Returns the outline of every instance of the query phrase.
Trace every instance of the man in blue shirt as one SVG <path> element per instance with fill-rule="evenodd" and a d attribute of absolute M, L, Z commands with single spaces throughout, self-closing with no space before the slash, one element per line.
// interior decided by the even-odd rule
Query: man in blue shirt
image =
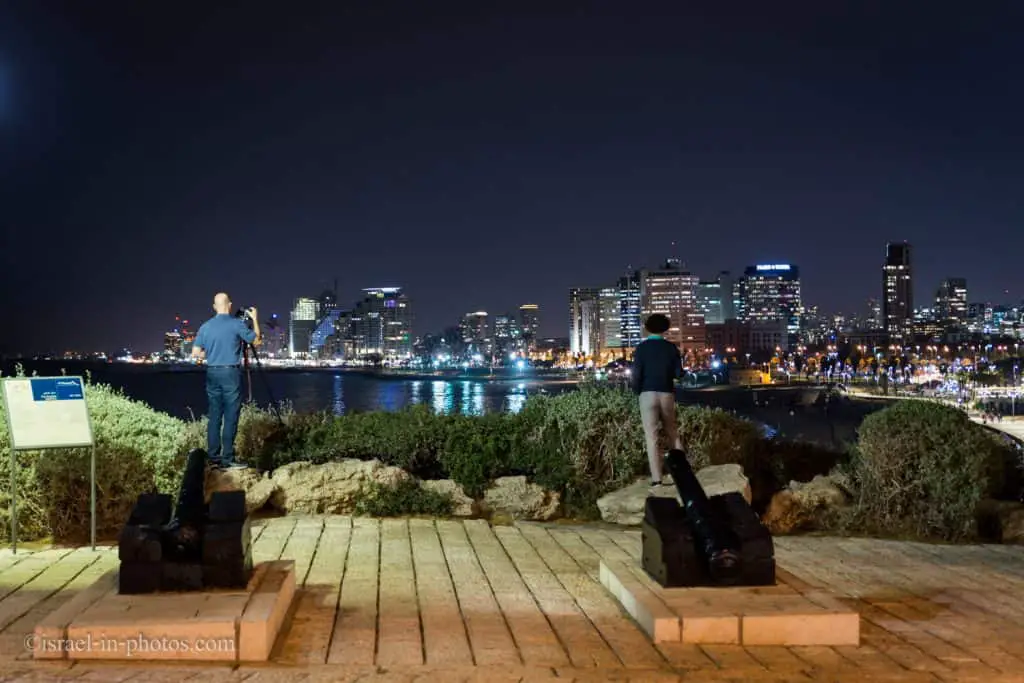
<path fill-rule="evenodd" d="M 260 344 L 261 337 L 256 308 L 247 311 L 254 324 L 252 330 L 239 318 L 231 315 L 232 303 L 227 294 L 217 293 L 212 304 L 216 315 L 204 323 L 199 329 L 193 345 L 193 357 L 205 360 L 207 366 L 206 377 L 206 389 L 208 400 L 208 459 L 215 468 L 228 469 L 243 469 L 247 466 L 234 461 L 234 445 L 241 408 L 242 354 L 245 343 Z"/>

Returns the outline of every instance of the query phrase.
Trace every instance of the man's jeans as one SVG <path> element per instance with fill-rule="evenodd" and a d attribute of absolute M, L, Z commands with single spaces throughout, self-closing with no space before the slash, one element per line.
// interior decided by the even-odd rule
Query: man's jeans
<path fill-rule="evenodd" d="M 206 373 L 206 389 L 208 401 L 208 457 L 212 464 L 226 466 L 234 463 L 234 444 L 241 408 L 241 369 L 237 366 L 208 366 Z"/>

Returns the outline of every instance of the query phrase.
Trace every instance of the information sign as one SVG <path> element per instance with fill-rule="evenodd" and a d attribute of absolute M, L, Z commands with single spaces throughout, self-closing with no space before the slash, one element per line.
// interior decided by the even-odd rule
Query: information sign
<path fill-rule="evenodd" d="M 16 450 L 23 450 L 93 446 L 93 437 L 91 423 L 85 399 L 84 384 L 81 377 L 34 377 L 30 378 L 9 378 L 4 380 L 4 399 L 12 447 Z"/>
<path fill-rule="evenodd" d="M 85 447 L 91 447 L 90 466 L 90 509 L 92 546 L 95 551 L 96 522 L 95 444 L 86 400 L 84 383 L 82 377 L 56 377 L 4 378 L 2 390 L 11 451 L 10 508 L 12 551 L 17 552 L 17 475 L 17 451 Z"/>

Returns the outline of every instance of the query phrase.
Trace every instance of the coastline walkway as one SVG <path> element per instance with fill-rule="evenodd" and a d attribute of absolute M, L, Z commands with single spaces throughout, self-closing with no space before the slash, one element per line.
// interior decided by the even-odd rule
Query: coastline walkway
<path fill-rule="evenodd" d="M 295 559 L 299 584 L 293 615 L 269 664 L 232 666 L 141 663 L 50 663 L 33 661 L 25 647 L 35 623 L 117 564 L 116 549 L 60 548 L 0 553 L 0 681 L 248 681 L 529 681 L 538 680 L 693 681 L 1024 681 L 1024 547 L 984 545 L 956 546 L 849 538 L 777 537 L 778 564 L 810 589 L 828 590 L 861 613 L 861 647 L 755 647 L 670 644 L 653 645 L 597 581 L 600 558 L 637 561 L 640 551 L 640 531 L 607 526 L 524 523 L 493 527 L 484 521 L 373 519 L 326 516 L 273 518 L 254 522 L 254 560 Z"/>

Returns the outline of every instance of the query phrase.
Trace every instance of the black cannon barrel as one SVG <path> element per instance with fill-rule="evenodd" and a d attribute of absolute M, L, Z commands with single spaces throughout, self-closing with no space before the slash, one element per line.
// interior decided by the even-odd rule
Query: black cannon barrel
<path fill-rule="evenodd" d="M 205 480 L 206 452 L 201 449 L 194 449 L 189 453 L 179 492 L 174 514 L 174 521 L 181 526 L 197 527 L 203 523 L 206 513 L 204 492 Z"/>
<path fill-rule="evenodd" d="M 709 500 L 693 471 L 683 451 L 674 448 L 667 454 L 665 462 L 679 494 L 687 518 L 693 530 L 694 536 L 708 563 L 708 569 L 714 581 L 721 583 L 730 583 L 738 578 L 741 572 L 738 542 L 729 531 L 728 521 L 714 518 Z"/>

